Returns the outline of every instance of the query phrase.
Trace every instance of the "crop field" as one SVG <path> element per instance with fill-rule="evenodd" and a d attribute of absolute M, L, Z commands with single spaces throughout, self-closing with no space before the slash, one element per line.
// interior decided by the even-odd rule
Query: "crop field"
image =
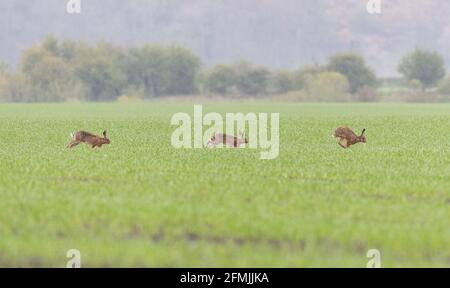
<path fill-rule="evenodd" d="M 0 266 L 27 267 L 65 267 L 68 260 L 65 253 L 70 249 L 79 249 L 83 267 L 366 267 L 368 249 L 379 249 L 382 267 L 450 267 L 450 104 L 304 104 L 257 102 L 204 103 L 204 112 L 280 112 L 280 154 L 275 160 L 260 160 L 258 149 L 174 149 L 171 144 L 171 135 L 176 127 L 169 124 L 175 112 L 193 113 L 193 103 L 147 102 L 143 103 L 75 104 L 0 104 Z M 98 134 L 107 129 L 112 143 L 97 150 L 81 144 L 72 150 L 65 149 L 70 133 L 81 128 Z M 343 150 L 330 136 L 335 127 L 347 125 L 359 132 L 366 127 L 367 144 L 358 144 Z"/>

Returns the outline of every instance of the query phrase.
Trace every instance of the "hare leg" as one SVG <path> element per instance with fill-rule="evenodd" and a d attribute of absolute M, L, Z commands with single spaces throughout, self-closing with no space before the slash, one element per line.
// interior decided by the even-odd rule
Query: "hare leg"
<path fill-rule="evenodd" d="M 80 144 L 82 142 L 77 141 L 73 141 L 69 143 L 66 147 L 66 148 L 70 149 Z"/>
<path fill-rule="evenodd" d="M 344 148 L 348 148 L 348 143 L 347 139 L 342 139 L 339 141 L 339 145 Z"/>

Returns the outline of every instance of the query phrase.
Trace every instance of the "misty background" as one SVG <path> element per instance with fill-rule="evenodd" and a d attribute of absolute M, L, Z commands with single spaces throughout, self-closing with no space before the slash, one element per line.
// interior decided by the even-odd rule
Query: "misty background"
<path fill-rule="evenodd" d="M 43 40 L 49 33 L 62 40 L 80 40 L 92 43 L 106 41 L 119 45 L 127 46 L 147 43 L 178 44 L 188 48 L 201 58 L 203 65 L 208 66 L 243 59 L 275 69 L 283 68 L 294 69 L 303 65 L 324 63 L 331 54 L 350 51 L 362 55 L 370 67 L 380 76 L 397 76 L 397 65 L 401 57 L 417 48 L 436 51 L 444 57 L 447 67 L 450 67 L 450 0 L 423 0 L 419 1 L 401 0 L 382 1 L 382 15 L 367 14 L 366 0 L 244 0 L 135 0 L 131 1 L 109 0 L 81 0 L 82 14 L 67 14 L 66 9 L 67 0 L 1 0 L 0 5 L 0 60 L 15 67 L 23 50 Z"/>

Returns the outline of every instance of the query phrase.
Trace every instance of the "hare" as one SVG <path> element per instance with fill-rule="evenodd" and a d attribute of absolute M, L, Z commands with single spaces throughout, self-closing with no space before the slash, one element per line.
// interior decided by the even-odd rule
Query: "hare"
<path fill-rule="evenodd" d="M 240 136 L 239 138 L 225 134 L 219 133 L 214 134 L 208 142 L 207 146 L 208 148 L 212 148 L 220 144 L 231 147 L 238 148 L 243 144 L 247 144 L 248 143 L 248 139 L 246 138 L 244 133 L 240 132 Z"/>
<path fill-rule="evenodd" d="M 366 139 L 364 135 L 363 135 L 367 129 L 363 129 L 361 135 L 359 136 L 354 133 L 350 128 L 346 127 L 340 127 L 336 129 L 332 135 L 332 137 L 339 138 L 340 138 L 339 145 L 344 148 L 347 148 L 357 143 L 366 143 Z"/>
<path fill-rule="evenodd" d="M 79 131 L 77 132 L 71 133 L 70 137 L 71 135 L 72 141 L 65 147 L 71 149 L 72 148 L 80 144 L 81 143 L 85 143 L 89 145 L 91 145 L 92 148 L 99 147 L 99 148 L 106 144 L 110 144 L 110 140 L 108 139 L 106 131 L 103 132 L 103 137 L 101 137 L 85 131 Z"/>

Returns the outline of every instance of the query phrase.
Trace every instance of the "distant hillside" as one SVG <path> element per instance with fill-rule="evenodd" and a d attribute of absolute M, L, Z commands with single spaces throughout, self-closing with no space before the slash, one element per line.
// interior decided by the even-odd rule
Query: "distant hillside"
<path fill-rule="evenodd" d="M 82 13 L 78 15 L 68 15 L 65 10 L 66 0 L 1 0 L 0 5 L 0 59 L 12 64 L 16 63 L 21 50 L 51 34 L 64 39 L 77 39 L 91 42 L 105 40 L 123 45 L 150 42 L 176 43 L 185 45 L 199 55 L 207 65 L 241 59 L 245 59 L 274 68 L 294 68 L 300 65 L 323 62 L 331 53 L 352 50 L 363 54 L 379 75 L 391 75 L 395 73 L 397 63 L 402 56 L 417 47 L 421 47 L 438 51 L 450 62 L 450 0 L 384 0 L 382 15 L 369 15 L 366 10 L 366 0 L 279 0 L 134 0 L 130 1 L 110 0 L 82 0 Z"/>

